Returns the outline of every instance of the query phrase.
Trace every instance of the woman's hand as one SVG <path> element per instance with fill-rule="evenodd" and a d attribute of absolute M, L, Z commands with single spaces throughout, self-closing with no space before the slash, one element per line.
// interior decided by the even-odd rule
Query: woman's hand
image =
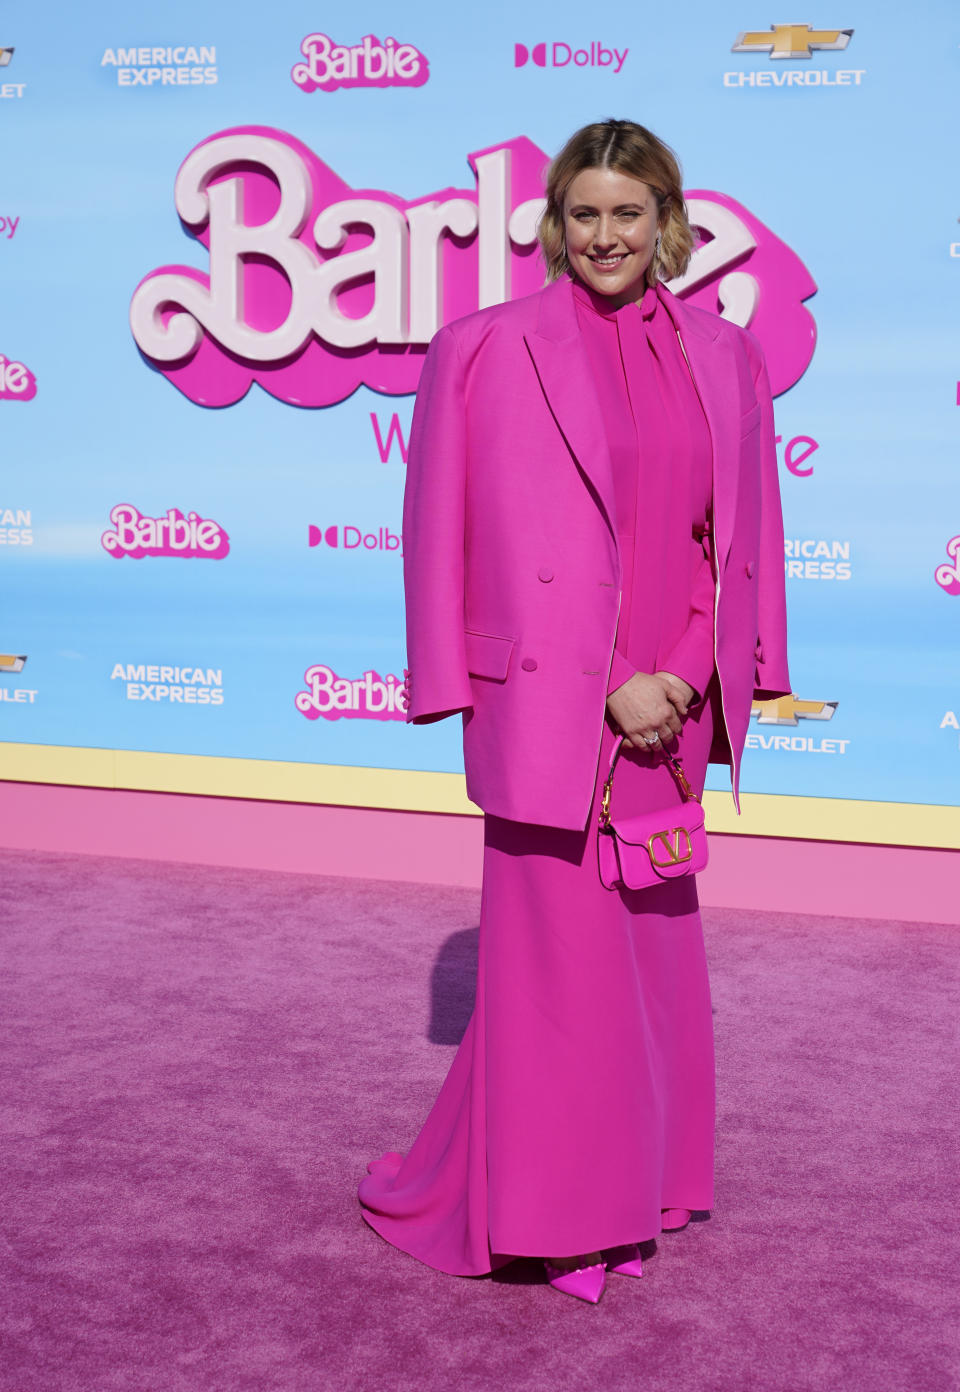
<path fill-rule="evenodd" d="M 686 714 L 687 702 L 683 700 L 684 688 L 693 695 L 693 689 L 685 682 L 669 673 L 646 674 L 638 672 L 607 697 L 607 709 L 623 735 L 628 746 L 649 751 L 661 742 L 669 743 L 681 732 L 681 716 Z M 671 688 L 674 692 L 681 708 L 669 694 Z"/>
<path fill-rule="evenodd" d="M 690 703 L 695 699 L 697 692 L 686 680 L 666 671 L 659 670 L 654 674 L 663 684 L 667 696 L 682 718 L 687 715 Z"/>

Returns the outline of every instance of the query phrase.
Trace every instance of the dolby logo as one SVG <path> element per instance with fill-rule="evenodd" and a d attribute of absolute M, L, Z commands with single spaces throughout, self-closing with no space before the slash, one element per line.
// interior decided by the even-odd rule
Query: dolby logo
<path fill-rule="evenodd" d="M 374 531 L 364 532 L 358 526 L 334 524 L 324 528 L 311 524 L 308 527 L 308 547 L 313 548 L 324 544 L 327 548 L 342 549 L 347 551 L 359 550 L 389 552 L 402 556 L 402 537 L 391 532 L 388 526 L 380 526 Z"/>
<path fill-rule="evenodd" d="M 563 41 L 539 42 L 530 49 L 522 43 L 515 43 L 514 54 L 514 67 L 519 68 L 525 66 L 530 60 L 537 67 L 563 68 L 571 66 L 578 68 L 607 68 L 615 75 L 621 72 L 629 51 L 606 47 L 599 41 L 591 41 L 587 47 L 577 48 Z"/>

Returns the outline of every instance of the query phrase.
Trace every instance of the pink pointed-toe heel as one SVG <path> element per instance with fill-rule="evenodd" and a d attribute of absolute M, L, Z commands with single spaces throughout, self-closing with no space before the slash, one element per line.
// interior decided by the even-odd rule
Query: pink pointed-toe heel
<path fill-rule="evenodd" d="M 587 1267 L 568 1270 L 554 1266 L 549 1260 L 543 1259 L 548 1282 L 554 1289 L 594 1304 L 599 1302 L 605 1286 L 605 1261 Z"/>
<path fill-rule="evenodd" d="M 608 1251 L 605 1255 L 605 1261 L 607 1272 L 638 1278 L 643 1275 L 640 1247 L 636 1244 L 628 1244 Z"/>
<path fill-rule="evenodd" d="M 691 1219 L 691 1211 L 683 1208 L 668 1208 L 661 1210 L 661 1224 L 663 1232 L 677 1232 L 683 1230 L 689 1223 Z"/>

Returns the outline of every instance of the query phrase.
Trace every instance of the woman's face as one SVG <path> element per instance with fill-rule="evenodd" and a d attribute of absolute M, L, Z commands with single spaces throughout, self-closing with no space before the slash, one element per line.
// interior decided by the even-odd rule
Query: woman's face
<path fill-rule="evenodd" d="M 569 184 L 564 202 L 564 223 L 567 259 L 572 270 L 591 288 L 610 298 L 618 306 L 641 299 L 646 285 L 645 274 L 654 254 L 658 223 L 657 203 L 653 191 L 646 183 L 614 170 L 600 167 L 583 170 Z"/>

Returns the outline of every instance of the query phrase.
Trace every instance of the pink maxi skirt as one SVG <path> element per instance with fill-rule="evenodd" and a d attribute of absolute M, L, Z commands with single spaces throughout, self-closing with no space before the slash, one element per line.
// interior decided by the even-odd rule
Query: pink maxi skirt
<path fill-rule="evenodd" d="M 649 1239 L 661 1232 L 661 1208 L 704 1210 L 713 1207 L 714 1077 L 712 1012 L 696 885 L 692 877 L 642 891 L 608 892 L 599 881 L 596 852 L 596 814 L 615 734 L 606 723 L 591 818 L 580 833 L 486 817 L 476 1002 L 471 1020 L 432 1110 L 405 1157 L 394 1151 L 371 1163 L 358 1191 L 363 1217 L 388 1242 L 440 1271 L 464 1276 L 485 1274 L 519 1256 L 566 1256 Z M 613 798 L 614 814 L 652 810 L 680 800 L 673 779 L 658 757 L 629 751 L 618 763 Z M 717 699 L 716 677 L 704 701 L 688 716 L 676 748 L 694 788 L 703 788 Z"/>

